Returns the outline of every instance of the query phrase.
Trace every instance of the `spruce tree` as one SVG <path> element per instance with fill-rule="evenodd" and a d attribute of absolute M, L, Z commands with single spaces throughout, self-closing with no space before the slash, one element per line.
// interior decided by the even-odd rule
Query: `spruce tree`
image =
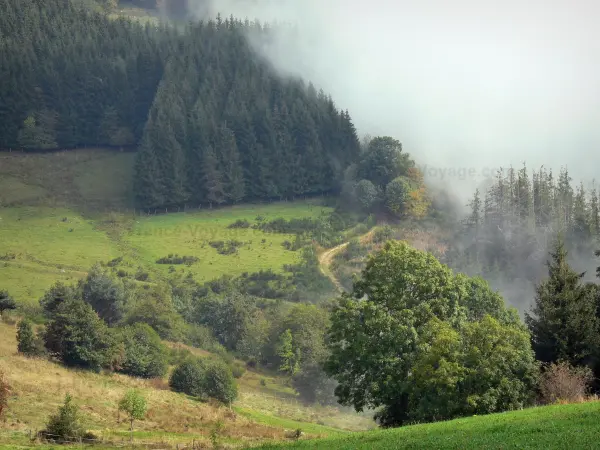
<path fill-rule="evenodd" d="M 597 353 L 599 325 L 596 313 L 596 303 L 594 291 L 582 282 L 583 274 L 575 272 L 567 262 L 567 251 L 562 237 L 558 237 L 551 253 L 551 259 L 548 263 L 548 279 L 537 285 L 535 303 L 530 313 L 526 314 L 526 322 L 531 332 L 533 348 L 539 361 L 547 362 L 567 361 L 574 365 L 589 364 Z"/>

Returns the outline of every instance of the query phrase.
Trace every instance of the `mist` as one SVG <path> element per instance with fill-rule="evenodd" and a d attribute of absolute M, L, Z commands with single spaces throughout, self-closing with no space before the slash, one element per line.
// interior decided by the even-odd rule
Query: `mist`
<path fill-rule="evenodd" d="M 519 166 L 525 161 L 530 168 L 544 165 L 558 170 L 562 164 L 568 166 L 575 180 L 591 180 L 600 158 L 600 82 L 600 59 L 600 33 L 595 23 L 600 11 L 600 4 L 589 0 L 581 0 L 573 4 L 566 0 L 518 2 L 514 0 L 494 3 L 471 0 L 409 2 L 402 0 L 373 0 L 368 2 L 301 0 L 197 0 L 194 12 L 197 16 L 233 15 L 240 18 L 292 24 L 294 30 L 280 31 L 276 39 L 265 42 L 253 41 L 254 47 L 284 75 L 299 76 L 330 93 L 338 106 L 349 110 L 360 134 L 390 135 L 400 140 L 422 168 L 430 182 L 449 183 L 460 197 L 467 197 L 479 183 L 492 176 L 498 167 Z"/>

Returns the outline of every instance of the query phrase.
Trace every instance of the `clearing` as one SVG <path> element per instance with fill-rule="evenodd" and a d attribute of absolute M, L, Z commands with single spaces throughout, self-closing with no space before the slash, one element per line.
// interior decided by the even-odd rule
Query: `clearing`
<path fill-rule="evenodd" d="M 150 273 L 150 279 L 167 276 L 173 270 L 191 273 L 198 282 L 216 278 L 224 274 L 236 275 L 265 269 L 282 270 L 283 265 L 298 262 L 301 253 L 287 250 L 281 245 L 285 240 L 294 240 L 292 235 L 266 233 L 250 228 L 227 228 L 236 220 L 246 220 L 253 224 L 258 215 L 264 219 L 314 217 L 332 209 L 320 205 L 320 199 L 266 204 L 247 204 L 216 209 L 206 209 L 159 215 L 136 215 L 132 207 L 132 175 L 134 154 L 104 149 L 80 149 L 61 152 L 29 154 L 18 152 L 0 154 L 0 289 L 6 289 L 22 304 L 34 304 L 55 281 L 73 282 L 85 276 L 92 264 L 123 257 L 119 268 L 131 276 L 140 271 Z M 170 254 L 196 257 L 200 260 L 191 266 L 158 264 L 156 260 Z M 230 243 L 234 240 L 238 251 L 227 255 L 221 254 L 210 244 L 219 241 Z"/>

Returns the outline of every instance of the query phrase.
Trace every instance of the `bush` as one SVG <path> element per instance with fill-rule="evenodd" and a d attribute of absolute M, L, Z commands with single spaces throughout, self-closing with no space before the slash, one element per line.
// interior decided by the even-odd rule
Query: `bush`
<path fill-rule="evenodd" d="M 134 277 L 136 280 L 141 281 L 148 281 L 150 277 L 149 273 L 145 271 L 140 267 L 136 273 Z"/>
<path fill-rule="evenodd" d="M 175 368 L 171 376 L 169 384 L 174 391 L 184 393 L 196 397 L 205 399 L 210 398 L 229 404 L 237 397 L 237 386 L 230 368 L 223 360 L 208 360 L 196 358 L 190 358 Z"/>
<path fill-rule="evenodd" d="M 160 258 L 155 262 L 158 264 L 166 264 L 175 265 L 184 264 L 190 266 L 195 263 L 199 261 L 199 258 L 194 256 L 179 256 L 178 254 L 172 255 L 174 254 L 169 254 L 168 256 Z"/>
<path fill-rule="evenodd" d="M 249 228 L 251 225 L 249 221 L 245 219 L 238 219 L 233 223 L 227 226 L 229 227 L 226 227 L 230 229 L 241 228 Z"/>
<path fill-rule="evenodd" d="M 170 365 L 174 365 L 176 366 L 181 364 L 189 359 L 193 357 L 193 356 L 190 350 L 184 347 L 177 347 L 169 349 L 168 360 Z"/>
<path fill-rule="evenodd" d="M 393 238 L 393 230 L 390 226 L 386 225 L 382 227 L 375 230 L 373 234 L 373 242 L 376 243 L 382 243 L 389 240 Z"/>
<path fill-rule="evenodd" d="M 228 241 L 213 241 L 209 242 L 210 246 L 216 249 L 219 254 L 226 255 L 237 253 L 239 247 L 244 246 L 244 242 L 233 240 Z"/>
<path fill-rule="evenodd" d="M 219 360 L 208 360 L 205 367 L 204 386 L 204 390 L 207 397 L 213 398 L 227 404 L 231 404 L 237 397 L 238 392 L 236 383 L 231 370 L 227 364 Z"/>
<path fill-rule="evenodd" d="M 553 363 L 547 366 L 541 376 L 540 383 L 540 399 L 543 404 L 552 404 L 560 402 L 564 402 L 568 403 L 579 402 L 585 399 L 589 393 L 589 387 L 594 378 L 591 370 L 587 367 L 574 367 L 564 361 L 557 363 Z"/>
<path fill-rule="evenodd" d="M 204 393 L 205 369 L 204 361 L 197 358 L 189 358 L 176 367 L 170 377 L 169 384 L 174 391 L 187 394 L 196 397 L 202 397 Z"/>
<path fill-rule="evenodd" d="M 167 350 L 156 331 L 148 325 L 143 323 L 136 323 L 121 330 L 121 337 L 124 348 L 124 357 L 121 365 L 118 370 L 119 372 L 136 377 L 147 378 L 152 378 L 163 377 L 167 371 Z"/>
<path fill-rule="evenodd" d="M 42 339 L 34 333 L 33 327 L 30 321 L 26 319 L 19 322 L 17 332 L 18 352 L 27 356 L 42 356 L 45 352 Z"/>
<path fill-rule="evenodd" d="M 63 406 L 61 406 L 56 414 L 50 417 L 45 433 L 51 440 L 68 441 L 82 437 L 84 436 L 85 431 L 80 422 L 79 411 L 78 407 L 72 403 L 72 397 L 67 393 Z"/>
<path fill-rule="evenodd" d="M 7 291 L 0 291 L 0 315 L 1 315 L 7 310 L 12 310 L 16 309 L 17 306 L 15 300 L 11 297 Z"/>

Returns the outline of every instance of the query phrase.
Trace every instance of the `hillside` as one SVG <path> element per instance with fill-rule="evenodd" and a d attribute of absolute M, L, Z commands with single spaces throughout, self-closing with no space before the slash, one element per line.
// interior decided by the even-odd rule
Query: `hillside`
<path fill-rule="evenodd" d="M 504 449 L 508 448 L 533 449 L 600 448 L 596 438 L 597 424 L 597 417 L 600 412 L 600 402 L 595 401 L 590 403 L 551 406 L 527 409 L 520 411 L 460 419 L 439 423 L 407 426 L 399 429 L 352 434 L 351 436 L 335 437 L 325 440 L 305 441 L 287 445 L 283 444 L 259 446 L 263 450 L 287 449 L 288 448 L 345 450 L 356 449 L 387 449 L 391 450 L 432 448 L 439 449 Z"/>
<path fill-rule="evenodd" d="M 165 442 L 169 446 L 179 443 L 189 445 L 194 439 L 197 444 L 209 442 L 209 434 L 218 420 L 224 423 L 220 438 L 230 445 L 286 438 L 286 430 L 301 428 L 310 437 L 332 435 L 369 428 L 371 421 L 351 413 L 344 413 L 332 408 L 304 407 L 294 397 L 294 393 L 277 378 L 254 371 L 247 371 L 240 380 L 241 396 L 232 412 L 227 408 L 199 402 L 183 395 L 170 392 L 165 380 L 143 380 L 115 374 L 103 375 L 80 371 L 68 370 L 55 363 L 27 358 L 16 354 L 15 326 L 0 322 L 0 370 L 4 371 L 13 389 L 9 402 L 3 429 L 0 433 L 0 445 L 28 443 L 29 432 L 43 429 L 49 416 L 62 402 L 66 393 L 71 393 L 82 410 L 85 428 L 106 439 L 120 441 L 128 438 L 128 422 L 122 419 L 117 421 L 117 401 L 127 389 L 134 387 L 142 390 L 149 400 L 149 410 L 146 420 L 140 421 L 134 434 L 136 442 Z M 259 383 L 261 379 L 266 382 L 264 387 Z"/>
<path fill-rule="evenodd" d="M 133 209 L 128 209 L 132 191 L 130 181 L 132 155 L 112 150 L 96 149 L 80 150 L 59 153 L 24 155 L 15 153 L 0 155 L 1 212 L 0 236 L 8 237 L 0 241 L 2 287 L 10 291 L 21 302 L 36 302 L 45 290 L 56 280 L 70 281 L 81 278 L 95 262 L 107 262 L 118 257 L 125 257 L 121 268 L 134 274 L 140 268 L 162 279 L 169 274 L 169 265 L 156 264 L 156 260 L 169 254 L 194 255 L 202 261 L 184 269 L 199 281 L 208 281 L 226 274 L 234 275 L 266 269 L 281 271 L 284 265 L 299 262 L 299 252 L 284 249 L 282 242 L 294 239 L 291 234 L 272 234 L 253 229 L 228 229 L 229 225 L 237 220 L 254 221 L 255 217 L 262 216 L 265 220 L 315 217 L 332 210 L 319 205 L 319 199 L 304 202 L 243 205 L 212 210 L 206 209 L 164 215 L 134 215 Z M 244 242 L 236 255 L 221 255 L 208 243 L 219 240 Z"/>
<path fill-rule="evenodd" d="M 135 169 L 129 181 L 133 184 L 133 199 L 137 207 L 152 210 L 168 207 L 233 204 L 261 200 L 284 199 L 339 191 L 344 169 L 358 158 L 359 141 L 349 113 L 338 108 L 327 94 L 300 80 L 280 78 L 250 47 L 247 38 L 270 39 L 269 27 L 232 18 L 187 23 L 184 27 L 165 21 L 157 25 L 144 24 L 126 15 L 115 18 L 89 8 L 84 2 L 51 0 L 46 2 L 9 0 L 0 21 L 0 32 L 13 38 L 0 41 L 0 77 L 7 81 L 0 86 L 0 150 L 44 151 L 82 147 L 109 147 L 136 150 Z"/>

